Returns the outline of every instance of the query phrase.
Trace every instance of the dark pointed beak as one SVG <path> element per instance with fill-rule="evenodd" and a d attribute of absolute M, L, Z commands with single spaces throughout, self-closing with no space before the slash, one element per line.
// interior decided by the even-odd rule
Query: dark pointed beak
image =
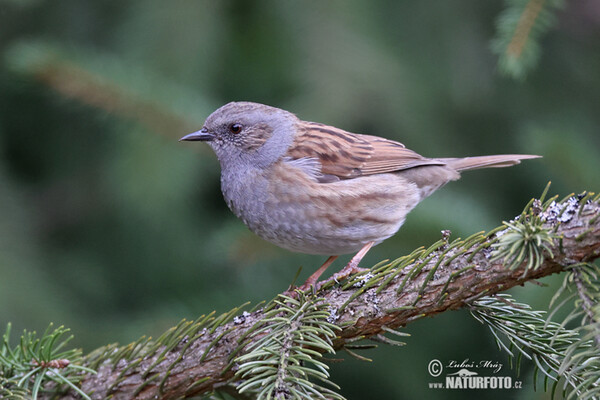
<path fill-rule="evenodd" d="M 196 132 L 186 135 L 179 139 L 179 141 L 211 141 L 215 139 L 215 135 L 207 130 L 208 129 L 204 128 Z"/>

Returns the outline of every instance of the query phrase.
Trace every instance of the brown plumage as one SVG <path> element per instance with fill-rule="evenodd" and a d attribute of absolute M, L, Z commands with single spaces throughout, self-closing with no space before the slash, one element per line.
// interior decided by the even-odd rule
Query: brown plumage
<path fill-rule="evenodd" d="M 440 161 L 425 158 L 398 142 L 374 136 L 351 133 L 337 128 L 321 124 L 302 121 L 299 125 L 294 141 L 288 152 L 289 156 L 296 159 L 304 157 L 315 157 L 320 161 L 323 175 L 332 175 L 342 179 L 354 178 L 362 176 L 396 171 L 424 165 L 442 165 Z"/>

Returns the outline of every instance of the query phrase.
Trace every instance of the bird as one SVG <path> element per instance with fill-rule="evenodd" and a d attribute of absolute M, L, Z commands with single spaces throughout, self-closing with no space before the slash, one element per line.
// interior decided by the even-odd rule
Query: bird
<path fill-rule="evenodd" d="M 217 156 L 221 169 L 221 187 L 223 196 L 229 208 L 253 232 L 265 240 L 290 251 L 329 256 L 323 265 L 309 277 L 301 288 L 320 287 L 319 278 L 339 255 L 354 253 L 350 262 L 330 278 L 338 281 L 363 270 L 358 265 L 369 249 L 395 234 L 403 224 L 407 215 L 417 204 L 450 181 L 459 180 L 461 172 L 476 169 L 517 165 L 521 160 L 538 158 L 538 155 L 510 154 L 455 158 L 430 158 L 422 156 L 396 141 L 376 136 L 353 133 L 321 123 L 304 121 L 286 110 L 258 103 L 241 101 L 225 104 L 207 117 L 201 129 L 182 137 L 180 141 L 205 141 Z"/>

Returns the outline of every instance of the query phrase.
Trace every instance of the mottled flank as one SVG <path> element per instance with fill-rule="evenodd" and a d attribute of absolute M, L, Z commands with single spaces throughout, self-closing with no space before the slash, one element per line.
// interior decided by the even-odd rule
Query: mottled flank
<path fill-rule="evenodd" d="M 253 213 L 241 211 L 246 216 L 245 221 L 251 230 L 265 239 L 289 250 L 312 254 L 333 255 L 356 252 L 366 243 L 370 241 L 378 243 L 396 233 L 404 221 L 404 217 L 421 199 L 419 189 L 400 176 L 395 174 L 362 177 L 355 180 L 340 180 L 324 184 L 310 177 L 297 162 L 291 161 L 296 168 L 291 169 L 288 162 L 282 161 L 273 165 L 269 179 L 265 181 L 267 188 L 263 205 L 265 213 L 255 213 L 256 220 L 248 216 Z"/>

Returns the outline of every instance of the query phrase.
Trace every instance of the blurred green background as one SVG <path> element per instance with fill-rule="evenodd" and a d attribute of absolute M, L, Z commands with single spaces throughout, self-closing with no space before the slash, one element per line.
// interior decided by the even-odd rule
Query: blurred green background
<path fill-rule="evenodd" d="M 14 331 L 45 328 L 49 322 L 70 327 L 85 352 L 114 341 L 126 344 L 142 335 L 157 336 L 182 318 L 191 319 L 213 310 L 223 312 L 246 301 L 269 299 L 286 288 L 301 265 L 303 280 L 322 263 L 324 257 L 294 254 L 269 244 L 254 236 L 227 208 L 220 193 L 218 161 L 205 144 L 178 143 L 177 138 L 201 127 L 204 118 L 220 105 L 233 100 L 255 101 L 287 109 L 305 119 L 398 140 L 423 155 L 452 157 L 498 153 L 531 153 L 545 156 L 510 169 L 470 172 L 420 204 L 397 235 L 372 250 L 361 264 L 366 267 L 385 259 L 393 259 L 440 238 L 440 229 L 451 229 L 453 239 L 491 228 L 514 216 L 552 180 L 551 195 L 600 189 L 600 7 L 596 1 L 571 0 L 557 16 L 555 28 L 543 38 L 541 62 L 524 82 L 500 76 L 490 45 L 503 2 L 478 0 L 402 2 L 386 1 L 85 1 L 0 0 L 0 328 L 11 320 Z M 505 363 L 503 374 L 517 378 L 486 328 L 472 319 L 464 310 L 413 323 L 404 330 L 412 334 L 404 348 L 383 347 L 365 353 L 373 363 L 348 360 L 332 365 L 332 377 L 348 398 L 549 398 L 543 391 L 533 392 L 530 364 L 524 363 L 522 391 L 438 391 L 427 388 L 429 360 L 490 360 Z M 527 286 L 514 291 L 516 298 L 544 310 L 560 279 L 545 279 L 550 287 Z M 331 269 L 340 268 L 350 256 L 345 256 Z"/>

